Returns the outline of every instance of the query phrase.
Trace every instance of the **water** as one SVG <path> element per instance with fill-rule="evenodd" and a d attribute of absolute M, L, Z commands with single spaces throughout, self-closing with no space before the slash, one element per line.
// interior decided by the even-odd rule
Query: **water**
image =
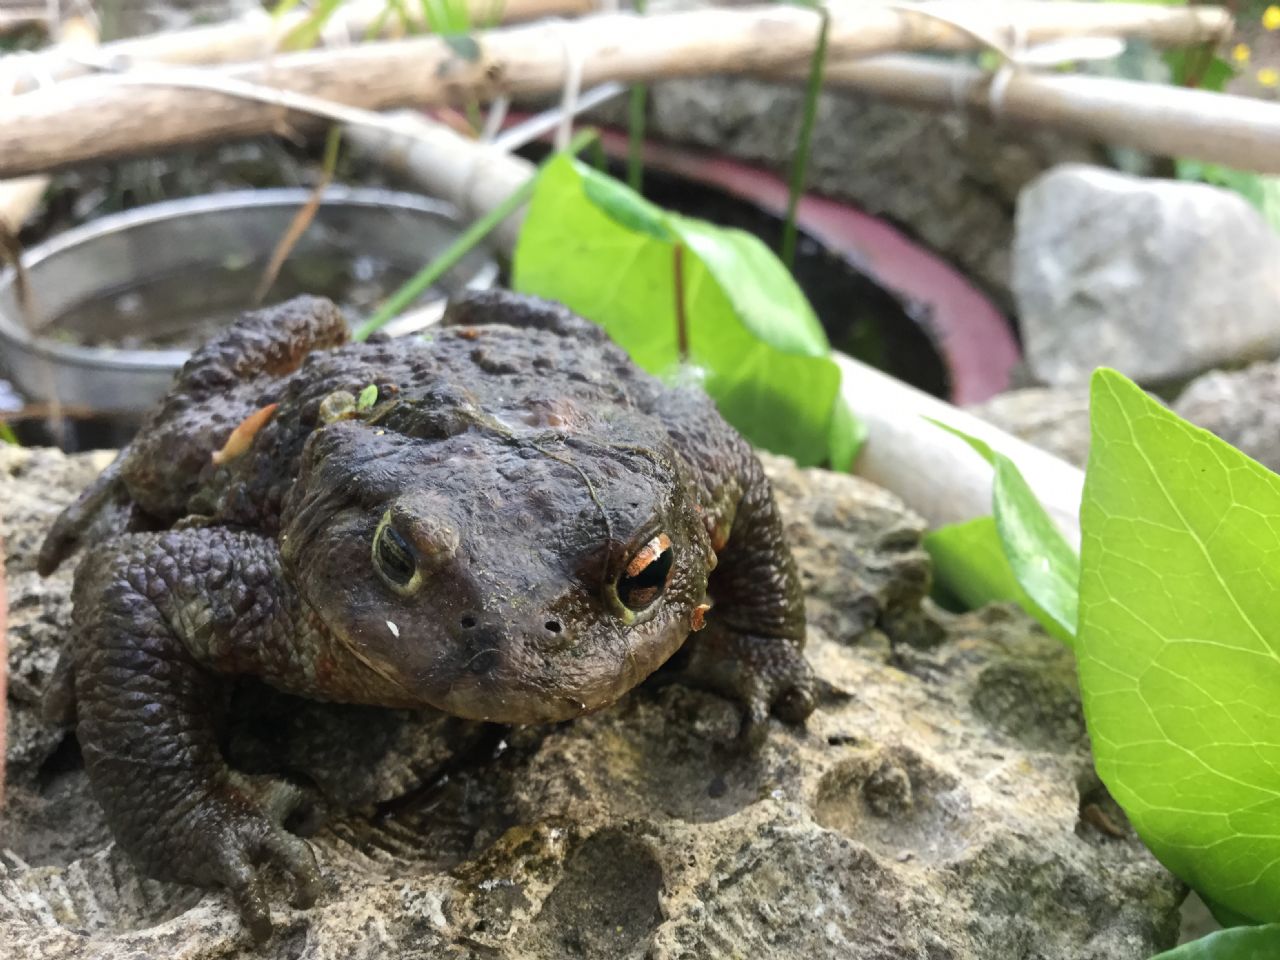
<path fill-rule="evenodd" d="M 45 331 L 51 338 L 86 346 L 131 349 L 194 349 L 253 306 L 253 295 L 266 267 L 266 261 L 230 259 L 219 265 L 150 277 L 76 304 L 53 320 Z M 410 272 L 378 258 L 333 251 L 294 256 L 287 259 L 264 301 L 265 306 L 302 294 L 320 295 L 334 300 L 354 323 L 371 313 L 380 302 L 412 276 Z M 441 297 L 438 290 L 428 290 L 418 302 Z"/>

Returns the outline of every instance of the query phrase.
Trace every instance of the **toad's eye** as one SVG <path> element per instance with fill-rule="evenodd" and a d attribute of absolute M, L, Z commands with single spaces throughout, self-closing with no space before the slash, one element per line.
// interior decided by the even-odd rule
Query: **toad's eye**
<path fill-rule="evenodd" d="M 639 612 L 651 605 L 664 591 L 673 567 L 673 551 L 670 539 L 663 533 L 652 539 L 632 557 L 619 579 L 616 588 L 618 599 L 630 611 Z"/>
<path fill-rule="evenodd" d="M 380 574 L 395 591 L 402 593 L 410 593 L 420 581 L 419 573 L 414 550 L 403 536 L 391 525 L 389 517 L 385 517 L 379 525 L 374 537 L 373 548 L 373 562 Z"/>

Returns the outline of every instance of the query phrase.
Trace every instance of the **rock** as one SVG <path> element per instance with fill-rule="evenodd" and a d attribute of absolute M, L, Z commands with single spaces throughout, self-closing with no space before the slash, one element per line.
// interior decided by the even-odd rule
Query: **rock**
<path fill-rule="evenodd" d="M 1081 468 L 1085 467 L 1090 441 L 1089 390 L 1086 384 L 1077 386 L 1041 388 L 1033 387 L 1008 391 L 967 410 L 1008 432 Z"/>
<path fill-rule="evenodd" d="M 988 960 L 993 957 L 1143 960 L 1175 940 L 1182 888 L 1148 855 L 1116 811 L 1120 837 L 1081 820 L 1081 809 L 1109 802 L 1093 779 L 1070 655 L 1018 612 L 998 606 L 960 617 L 934 612 L 924 598 L 930 571 L 920 547 L 921 522 L 890 495 L 861 481 L 768 460 L 810 599 L 810 661 L 831 689 L 803 732 L 772 723 L 759 755 L 745 755 L 733 744 L 739 715 L 728 701 L 675 683 L 647 683 L 613 707 L 576 721 L 544 728 L 495 728 L 407 712 L 277 701 L 247 686 L 237 695 L 259 705 L 238 711 L 228 748 L 238 765 L 266 766 L 271 746 L 311 773 L 329 801 L 329 818 L 311 838 L 329 887 L 311 910 L 291 909 L 277 890 L 277 935 L 262 949 L 253 948 L 225 894 L 144 880 L 110 842 L 78 761 L 73 740 L 43 727 L 32 707 L 47 674 L 28 665 L 49 661 L 66 636 L 66 574 L 41 584 L 29 573 L 39 531 L 102 461 L 0 447 L 0 529 L 10 545 L 9 576 L 16 617 L 11 643 L 20 676 L 9 703 L 19 734 L 10 745 L 11 800 L 0 826 L 0 953 L 38 960 L 180 956 L 194 960 L 218 958 L 560 958 L 847 957 L 856 960 Z"/>
<path fill-rule="evenodd" d="M 1192 381 L 1172 405 L 1175 413 L 1210 431 L 1274 471 L 1280 471 L 1280 362 L 1263 362 L 1235 371 L 1212 371 Z"/>
<path fill-rule="evenodd" d="M 1052 133 L 1005 127 L 985 120 L 890 105 L 877 98 L 842 90 L 819 97 L 807 182 L 811 191 L 854 204 L 867 212 L 905 226 L 910 233 L 969 273 L 1006 311 L 1012 308 L 1009 253 L 1013 230 L 1011 211 L 1019 189 L 1036 176 L 1060 161 L 1101 161 L 1100 152 L 1083 142 Z M 655 138 L 707 147 L 788 175 L 802 112 L 803 93 L 799 85 L 769 83 L 748 78 L 704 78 L 658 82 L 652 86 L 646 130 Z M 614 123 L 626 124 L 624 104 L 615 104 L 606 115 Z"/>
<path fill-rule="evenodd" d="M 1095 167 L 1065 164 L 1038 178 L 1019 196 L 1014 247 L 1013 281 L 1028 365 L 1039 381 L 1057 386 L 1084 382 L 1097 366 L 1112 366 L 1143 384 L 1158 384 L 1192 376 L 1214 366 L 1275 357 L 1280 351 L 1280 237 L 1251 205 L 1236 193 L 1202 184 L 1145 179 Z"/>
<path fill-rule="evenodd" d="M 166 31 L 182 30 L 202 25 L 221 23 L 231 19 L 262 11 L 262 5 L 254 0 L 118 0 L 102 10 L 102 36 L 104 40 L 112 40 Z"/>

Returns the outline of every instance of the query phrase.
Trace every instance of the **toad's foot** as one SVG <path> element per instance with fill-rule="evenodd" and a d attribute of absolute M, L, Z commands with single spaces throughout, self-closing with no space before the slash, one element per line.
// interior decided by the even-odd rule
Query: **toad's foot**
<path fill-rule="evenodd" d="M 265 778 L 250 778 L 232 773 L 220 797 L 210 797 L 192 812 L 192 844 L 204 849 L 207 874 L 200 882 L 225 886 L 235 899 L 243 921 L 256 942 L 262 943 L 273 932 L 269 903 L 263 889 L 264 874 L 271 866 L 280 869 L 291 879 L 294 893 L 291 903 L 300 909 L 312 906 L 320 892 L 321 880 L 313 852 L 306 841 L 285 829 L 284 824 L 300 804 L 302 793 L 291 785 Z"/>
<path fill-rule="evenodd" d="M 709 630 L 690 639 L 692 647 L 685 674 L 692 683 L 715 690 L 737 701 L 744 706 L 740 737 L 746 746 L 756 748 L 763 742 L 770 713 L 789 724 L 802 725 L 816 704 L 816 683 L 812 670 L 800 649 L 790 640 L 736 633 L 726 630 Z"/>

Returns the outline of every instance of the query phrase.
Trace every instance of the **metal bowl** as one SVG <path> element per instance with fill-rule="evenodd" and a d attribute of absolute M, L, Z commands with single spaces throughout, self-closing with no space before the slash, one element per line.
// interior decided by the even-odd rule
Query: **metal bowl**
<path fill-rule="evenodd" d="M 134 336 L 150 341 L 203 331 L 210 316 L 229 318 L 250 307 L 250 294 L 273 250 L 310 192 L 302 188 L 221 193 L 161 203 L 102 218 L 61 234 L 26 253 L 24 260 L 33 294 L 30 315 L 21 310 L 14 271 L 0 272 L 0 366 L 30 400 L 101 412 L 128 413 L 148 409 L 167 391 L 174 373 L 190 354 L 190 347 L 85 346 L 105 327 L 127 325 L 125 344 Z M 299 291 L 332 295 L 322 284 L 308 284 L 305 265 L 337 264 L 353 277 L 373 271 L 397 281 L 413 274 L 455 240 L 462 229 L 451 206 L 416 194 L 361 188 L 329 188 L 314 219 L 293 250 L 267 304 Z M 489 287 L 497 280 L 498 266 L 486 250 L 477 247 L 415 305 L 420 308 L 466 288 Z M 146 309 L 147 290 L 165 290 L 169 307 Z"/>

